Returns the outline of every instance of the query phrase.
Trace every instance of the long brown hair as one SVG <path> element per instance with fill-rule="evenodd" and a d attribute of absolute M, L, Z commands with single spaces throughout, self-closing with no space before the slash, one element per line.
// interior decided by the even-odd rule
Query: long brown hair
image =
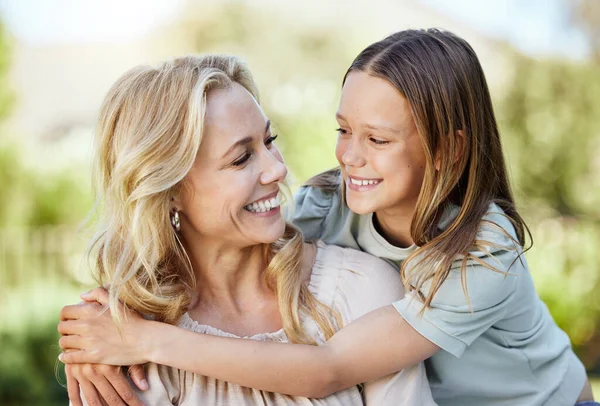
<path fill-rule="evenodd" d="M 108 285 L 111 307 L 115 308 L 118 300 L 141 313 L 152 315 L 158 320 L 174 324 L 190 303 L 190 291 L 196 283 L 190 261 L 177 233 L 172 228 L 169 217 L 170 201 L 185 185 L 184 179 L 191 169 L 201 142 L 205 116 L 207 95 L 213 90 L 231 87 L 235 83 L 242 85 L 258 101 L 258 94 L 252 75 L 244 63 L 234 56 L 208 55 L 177 58 L 154 67 L 139 66 L 124 74 L 110 89 L 101 108 L 96 138 L 96 156 L 94 172 L 98 205 L 101 209 L 98 233 L 88 253 L 96 265 L 97 279 L 100 284 Z M 270 287 L 276 291 L 284 330 L 291 342 L 314 343 L 301 324 L 301 314 L 309 314 L 314 318 L 328 340 L 340 323 L 337 314 L 317 300 L 310 292 L 303 279 L 301 266 L 303 238 L 298 228 L 288 224 L 284 235 L 276 242 L 263 246 L 269 264 L 265 274 Z M 114 313 L 117 324 L 121 315 Z"/>
<path fill-rule="evenodd" d="M 500 207 L 515 229 L 516 240 L 510 237 L 510 230 L 504 230 L 499 225 L 486 220 L 486 226 L 504 234 L 512 240 L 511 246 L 501 248 L 513 250 L 526 245 L 526 234 L 531 239 L 528 228 L 516 209 L 509 182 L 498 129 L 486 80 L 477 56 L 468 43 L 450 32 L 436 29 L 401 31 L 369 46 L 356 57 L 347 72 L 343 82 L 351 71 L 359 71 L 387 80 L 408 100 L 427 160 L 425 175 L 411 225 L 411 237 L 419 248 L 405 260 L 401 268 L 401 273 L 406 289 L 418 293 L 427 308 L 448 274 L 453 261 L 462 258 L 461 271 L 462 285 L 468 300 L 466 280 L 466 264 L 469 259 L 492 269 L 496 268 L 469 253 L 475 250 L 489 252 L 489 248 L 499 248 L 494 243 L 476 238 L 484 217 L 492 202 Z M 459 206 L 460 210 L 455 220 L 444 230 L 439 230 L 438 225 L 443 212 L 449 203 Z M 336 178 L 336 173 L 330 171 L 309 181 L 311 185 L 320 186 Z M 431 284 L 426 293 L 422 292 L 423 284 L 429 280 Z"/>

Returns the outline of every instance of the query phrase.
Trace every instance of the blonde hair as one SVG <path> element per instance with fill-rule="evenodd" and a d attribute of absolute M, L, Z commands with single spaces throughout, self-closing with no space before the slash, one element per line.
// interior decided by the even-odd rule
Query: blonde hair
<path fill-rule="evenodd" d="M 115 308 L 119 300 L 126 306 L 163 322 L 175 323 L 190 305 L 190 294 L 196 283 L 191 264 L 182 244 L 171 225 L 169 215 L 171 199 L 184 187 L 184 178 L 191 169 L 201 142 L 208 93 L 212 90 L 230 87 L 234 82 L 242 85 L 258 101 L 258 92 L 248 68 L 237 58 L 232 56 L 207 55 L 177 58 L 155 67 L 139 66 L 125 73 L 110 89 L 101 108 L 96 137 L 96 155 L 94 171 L 97 206 L 101 208 L 99 230 L 88 253 L 96 266 L 96 278 L 101 285 L 108 286 L 111 307 Z M 302 327 L 300 313 L 310 314 L 318 324 L 327 339 L 334 334 L 339 318 L 335 312 L 317 301 L 303 282 L 301 264 L 303 237 L 299 230 L 287 224 L 285 233 L 279 240 L 265 247 L 264 253 L 269 264 L 266 273 L 268 283 L 277 293 L 284 330 L 291 342 L 314 343 Z M 120 324 L 120 314 L 114 312 L 115 323 Z"/>
<path fill-rule="evenodd" d="M 467 261 L 471 260 L 494 271 L 508 274 L 508 270 L 500 270 L 470 252 L 480 251 L 490 254 L 490 248 L 521 252 L 527 236 L 531 239 L 527 226 L 517 211 L 510 185 L 491 99 L 484 74 L 475 53 L 466 41 L 447 31 L 430 29 L 400 31 L 365 48 L 354 60 L 346 74 L 357 71 L 387 80 L 393 86 L 408 100 L 427 160 L 425 175 L 411 224 L 411 237 L 419 248 L 406 258 L 401 267 L 402 280 L 407 291 L 416 293 L 427 308 L 448 276 L 454 261 L 461 259 L 460 273 L 462 285 L 467 301 L 470 305 L 466 280 Z M 344 196 L 344 186 L 338 168 L 317 176 L 309 181 L 309 185 L 331 189 L 336 186 Z M 484 219 L 491 203 L 495 203 L 501 208 L 515 230 L 516 238 L 498 224 Z M 491 241 L 478 238 L 478 233 L 482 226 L 503 235 L 509 243 L 501 247 Z M 459 206 L 460 210 L 457 216 L 445 230 L 439 230 L 438 225 L 448 204 Z"/>

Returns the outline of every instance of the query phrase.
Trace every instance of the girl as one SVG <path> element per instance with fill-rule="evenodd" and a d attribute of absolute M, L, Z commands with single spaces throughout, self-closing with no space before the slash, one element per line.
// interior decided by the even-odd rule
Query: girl
<path fill-rule="evenodd" d="M 61 355 L 63 362 L 96 362 L 119 365 L 155 362 L 257 388 L 316 398 L 394 372 L 425 360 L 433 396 L 440 405 L 568 405 L 593 400 L 583 367 L 572 351 L 568 337 L 557 326 L 536 293 L 523 253 L 527 228 L 516 209 L 507 175 L 498 131 L 484 74 L 472 48 L 463 40 L 448 32 L 436 30 L 410 30 L 396 33 L 362 50 L 345 75 L 337 119 L 339 124 L 336 154 L 341 168 L 314 178 L 298 193 L 293 221 L 303 230 L 307 238 L 359 249 L 378 256 L 398 266 L 406 291 L 405 297 L 342 328 L 322 346 L 291 345 L 189 335 L 173 326 L 132 317 L 123 327 L 125 335 L 119 336 L 110 318 L 83 306 L 66 308 L 64 318 L 73 319 L 60 324 L 61 333 L 76 335 L 65 348 L 80 350 Z M 106 303 L 105 293 L 97 289 L 83 298 Z"/>

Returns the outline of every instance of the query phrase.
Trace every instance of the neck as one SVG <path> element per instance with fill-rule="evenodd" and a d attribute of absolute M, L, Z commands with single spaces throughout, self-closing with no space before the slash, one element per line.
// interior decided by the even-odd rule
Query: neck
<path fill-rule="evenodd" d="M 414 244 L 411 234 L 411 224 L 415 209 L 414 205 L 408 208 L 390 208 L 375 212 L 374 214 L 374 224 L 378 232 L 392 245 L 402 248 L 406 248 Z"/>
<path fill-rule="evenodd" d="M 268 300 L 273 297 L 274 293 L 266 284 L 264 273 L 267 266 L 263 253 L 263 245 L 257 245 L 246 247 L 233 247 L 228 243 L 196 238 L 193 244 L 185 244 L 196 278 L 196 291 L 197 297 L 191 308 L 202 309 L 221 309 L 229 313 L 242 314 L 249 308 L 257 304 Z"/>

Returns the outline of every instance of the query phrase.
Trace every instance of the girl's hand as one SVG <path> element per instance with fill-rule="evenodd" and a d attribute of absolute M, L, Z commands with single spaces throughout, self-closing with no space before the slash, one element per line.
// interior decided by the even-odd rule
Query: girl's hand
<path fill-rule="evenodd" d="M 106 404 L 109 406 L 143 406 L 143 404 L 135 393 L 120 367 L 100 364 L 66 364 L 65 369 L 67 384 L 68 395 L 72 406 L 83 406 L 81 398 L 82 393 L 88 405 L 99 405 Z M 129 374 L 131 378 L 141 390 L 148 390 L 148 385 L 144 378 L 144 372 L 143 367 L 139 365 L 135 365 L 129 369 Z M 103 398 L 105 403 L 101 403 Z"/>
<path fill-rule="evenodd" d="M 120 365 L 127 365 L 142 364 L 149 361 L 144 344 L 149 344 L 150 335 L 145 334 L 145 327 L 153 323 L 145 320 L 136 312 L 125 308 L 120 304 L 118 310 L 122 316 L 122 324 L 119 332 L 111 316 L 111 310 L 108 306 L 108 292 L 100 287 L 80 296 L 87 302 L 63 307 L 60 314 L 61 320 L 58 326 L 58 331 L 64 336 L 59 339 L 60 348 L 69 352 L 64 352 L 59 356 L 59 360 L 65 363 L 82 363 Z"/>

